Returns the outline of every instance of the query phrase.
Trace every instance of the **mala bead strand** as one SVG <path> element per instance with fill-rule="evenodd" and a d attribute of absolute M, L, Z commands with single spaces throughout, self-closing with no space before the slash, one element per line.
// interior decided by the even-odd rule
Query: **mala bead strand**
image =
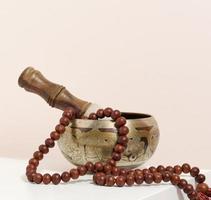
<path fill-rule="evenodd" d="M 174 167 L 169 166 L 165 168 L 164 166 L 158 166 L 157 168 L 153 167 L 148 168 L 150 169 L 146 169 L 140 170 L 141 169 L 130 170 L 126 172 L 126 170 L 118 168 L 119 167 L 113 167 L 111 170 L 115 172 L 112 175 L 106 176 L 106 174 L 102 173 L 97 174 L 99 180 L 103 179 L 104 181 L 104 176 L 107 181 L 103 182 L 104 183 L 97 181 L 95 182 L 96 184 L 100 183 L 100 185 L 112 186 L 116 183 L 117 187 L 123 187 L 124 185 L 131 186 L 134 184 L 138 185 L 144 183 L 150 184 L 154 182 L 155 183 L 161 183 L 162 181 L 167 182 L 171 182 L 171 184 L 176 186 L 184 191 L 187 195 L 190 200 L 195 200 L 202 199 L 202 196 L 206 194 L 207 196 L 211 196 L 210 193 L 211 190 L 206 183 L 199 183 L 196 188 L 196 190 L 194 190 L 193 186 L 186 181 L 185 179 L 181 179 L 179 175 L 183 172 L 184 173 L 191 173 L 192 176 L 195 177 L 197 176 L 199 180 L 197 181 L 201 182 L 205 180 L 204 174 L 203 176 L 201 173 L 199 177 L 199 169 L 196 167 L 190 168 L 190 165 L 184 164 L 183 163 L 183 168 L 178 165 Z M 111 180 L 111 184 L 109 181 L 107 180 Z M 100 177 L 103 176 L 103 178 Z"/>
<path fill-rule="evenodd" d="M 51 132 L 50 137 L 45 140 L 45 144 L 40 145 L 37 151 L 33 154 L 33 158 L 29 160 L 29 165 L 27 166 L 26 173 L 27 177 L 30 182 L 34 182 L 38 184 L 42 182 L 45 184 L 49 184 L 51 181 L 53 184 L 57 184 L 60 183 L 61 179 L 61 176 L 58 174 L 57 173 L 52 175 L 52 176 L 49 174 L 45 174 L 43 175 L 39 173 L 36 173 L 37 166 L 39 165 L 39 160 L 42 160 L 45 153 L 46 155 L 49 151 L 49 148 L 53 148 L 55 145 L 55 141 L 59 139 L 61 134 L 63 134 L 65 130 L 65 125 L 66 127 L 69 123 L 71 119 L 72 120 L 74 116 L 74 110 L 70 109 L 68 109 L 63 113 L 63 117 L 60 120 L 60 124 L 59 124 L 55 127 L 55 131 Z"/>
<path fill-rule="evenodd" d="M 135 184 L 139 185 L 144 183 L 147 184 L 166 182 L 170 182 L 171 184 L 176 186 L 186 194 L 190 200 L 208 200 L 211 195 L 211 190 L 205 182 L 206 177 L 201 173 L 198 167 L 191 167 L 188 163 L 184 163 L 182 166 L 178 165 L 164 167 L 162 164 L 156 167 L 152 166 L 148 168 L 131 170 L 121 168 L 116 166 L 116 162 L 121 161 L 121 156 L 127 147 L 128 140 L 127 135 L 130 131 L 126 125 L 126 119 L 120 115 L 122 113 L 109 107 L 105 109 L 100 109 L 95 113 L 91 113 L 87 119 L 95 120 L 110 116 L 114 121 L 114 125 L 117 129 L 117 141 L 112 152 L 111 158 L 106 161 L 106 163 L 100 162 L 93 163 L 88 161 L 85 165 L 82 165 L 59 174 L 58 172 L 51 175 L 47 173 L 43 174 L 37 173 L 37 169 L 39 162 L 43 159 L 45 154 L 49 153 L 49 149 L 55 147 L 55 141 L 59 140 L 61 135 L 65 132 L 65 127 L 69 125 L 70 122 L 76 118 L 75 110 L 71 108 L 66 109 L 63 113 L 58 125 L 56 125 L 55 130 L 50 133 L 50 137 L 46 139 L 44 144 L 41 144 L 38 148 L 38 150 L 33 153 L 33 157 L 30 159 L 26 168 L 26 175 L 28 180 L 37 184 L 42 183 L 46 185 L 52 183 L 56 185 L 60 183 L 61 181 L 66 182 L 77 179 L 82 176 L 88 173 L 93 173 L 93 182 L 98 185 L 111 187 L 112 186 L 123 187 L 124 185 L 131 186 Z M 180 178 L 181 173 L 189 174 L 194 177 L 197 184 L 196 189 L 184 179 Z"/>
<path fill-rule="evenodd" d="M 89 115 L 89 119 L 95 120 L 99 118 L 108 117 L 112 117 L 115 121 L 115 125 L 117 129 L 120 136 L 124 136 L 121 142 L 116 144 L 113 150 L 112 154 L 112 158 L 108 160 L 106 164 L 99 162 L 94 163 L 88 162 L 84 165 L 79 166 L 75 169 L 76 168 L 72 169 L 68 172 L 63 172 L 61 175 L 57 173 L 51 174 L 53 175 L 47 174 L 41 174 L 36 172 L 37 168 L 39 164 L 39 161 L 43 159 L 43 156 L 49 152 L 49 148 L 53 148 L 55 145 L 55 141 L 59 140 L 60 136 L 65 132 L 65 127 L 69 125 L 69 124 L 75 117 L 76 113 L 72 108 L 66 109 L 60 119 L 60 123 L 56 126 L 54 131 L 50 133 L 50 137 L 45 140 L 45 144 L 39 146 L 39 150 L 34 152 L 33 158 L 29 160 L 29 163 L 26 168 L 26 175 L 29 181 L 39 184 L 43 182 L 44 184 L 48 184 L 52 182 L 53 184 L 57 185 L 62 181 L 67 182 L 71 179 L 78 179 L 80 175 L 81 177 L 89 172 L 97 174 L 98 178 L 99 176 L 98 172 L 102 172 L 105 171 L 107 175 L 112 173 L 112 167 L 116 166 L 116 161 L 119 161 L 121 158 L 121 154 L 124 152 L 125 148 L 122 144 L 126 145 L 128 140 L 126 136 L 130 130 L 125 126 L 126 122 L 126 118 L 122 117 L 120 111 L 111 109 L 109 107 L 105 109 L 99 109 L 96 113 L 92 113 Z M 97 179 L 96 184 L 104 185 L 106 183 L 105 179 L 104 174 L 100 174 L 100 178 Z M 112 181 L 114 182 L 114 178 L 111 178 L 106 181 L 111 185 Z M 125 173 L 127 172 L 122 172 Z"/>

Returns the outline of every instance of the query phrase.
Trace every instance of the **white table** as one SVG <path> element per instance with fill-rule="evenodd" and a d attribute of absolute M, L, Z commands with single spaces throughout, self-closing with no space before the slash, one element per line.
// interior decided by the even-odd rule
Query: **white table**
<path fill-rule="evenodd" d="M 187 199 L 183 193 L 175 187 L 169 184 L 151 185 L 145 185 L 129 187 L 107 187 L 97 186 L 92 183 L 92 177 L 89 175 L 84 176 L 77 180 L 57 185 L 40 185 L 29 183 L 26 179 L 24 174 L 25 172 L 26 161 L 16 160 L 4 158 L 0 158 L 0 200 L 15 200 L 19 199 L 24 200 L 57 200 L 65 200 L 69 199 L 74 200 L 91 200 L 95 199 L 108 200 L 116 200 L 118 199 L 125 200 L 182 200 Z M 202 172 L 206 175 L 208 184 L 211 184 L 211 170 L 206 170 Z M 185 176 L 191 183 L 194 183 L 193 177 Z"/>

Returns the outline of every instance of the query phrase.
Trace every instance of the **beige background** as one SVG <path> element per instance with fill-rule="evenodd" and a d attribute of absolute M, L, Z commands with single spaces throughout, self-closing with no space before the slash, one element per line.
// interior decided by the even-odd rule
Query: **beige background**
<path fill-rule="evenodd" d="M 0 85 L 1 97 L 0 156 L 25 159 L 30 157 L 32 153 L 44 140 L 57 122 L 61 114 L 60 110 L 52 109 L 39 97 L 26 92 L 17 86 L 17 79 L 22 70 L 29 65 L 34 66 L 44 73 L 49 79 L 64 85 L 77 96 L 103 106 L 110 106 L 125 111 L 133 111 L 150 113 L 154 115 L 159 123 L 161 134 L 160 143 L 155 155 L 147 164 L 174 164 L 186 162 L 205 168 L 211 168 L 210 156 L 211 132 L 211 77 L 211 0 L 179 0 L 175 1 L 167 0 L 141 1 L 111 0 L 101 1 L 88 0 L 67 1 L 38 0 L 34 1 L 28 0 L 6 1 L 0 0 L 0 66 L 1 72 Z M 57 149 L 52 151 L 45 163 L 51 167 L 59 170 L 66 168 L 68 164 Z"/>

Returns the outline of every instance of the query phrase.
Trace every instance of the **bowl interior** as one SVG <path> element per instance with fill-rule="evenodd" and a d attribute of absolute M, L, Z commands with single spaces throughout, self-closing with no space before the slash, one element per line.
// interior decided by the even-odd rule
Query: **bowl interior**
<path fill-rule="evenodd" d="M 126 112 L 122 112 L 122 116 L 126 118 L 127 119 L 139 119 L 153 117 L 151 115 L 142 113 L 138 113 Z"/>

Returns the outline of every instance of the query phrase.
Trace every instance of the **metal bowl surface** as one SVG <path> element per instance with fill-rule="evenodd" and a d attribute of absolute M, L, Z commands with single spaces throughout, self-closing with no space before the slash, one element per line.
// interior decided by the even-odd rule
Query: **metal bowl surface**
<path fill-rule="evenodd" d="M 114 126 L 114 121 L 108 119 L 96 120 L 80 119 L 76 119 L 67 127 L 65 133 L 61 137 L 58 142 L 59 147 L 62 153 L 68 161 L 75 165 L 80 165 L 85 164 L 88 160 L 94 163 L 98 161 L 105 161 L 109 158 L 111 158 L 111 154 L 114 146 L 117 140 L 117 132 Z M 159 131 L 157 123 L 153 116 L 147 114 L 135 113 L 128 113 L 126 112 L 121 115 L 127 118 L 127 125 L 129 129 L 128 139 L 129 139 L 127 147 L 125 151 L 122 155 L 122 159 L 116 163 L 121 167 L 134 168 L 139 166 L 146 162 L 152 156 L 155 151 L 159 141 Z"/>

